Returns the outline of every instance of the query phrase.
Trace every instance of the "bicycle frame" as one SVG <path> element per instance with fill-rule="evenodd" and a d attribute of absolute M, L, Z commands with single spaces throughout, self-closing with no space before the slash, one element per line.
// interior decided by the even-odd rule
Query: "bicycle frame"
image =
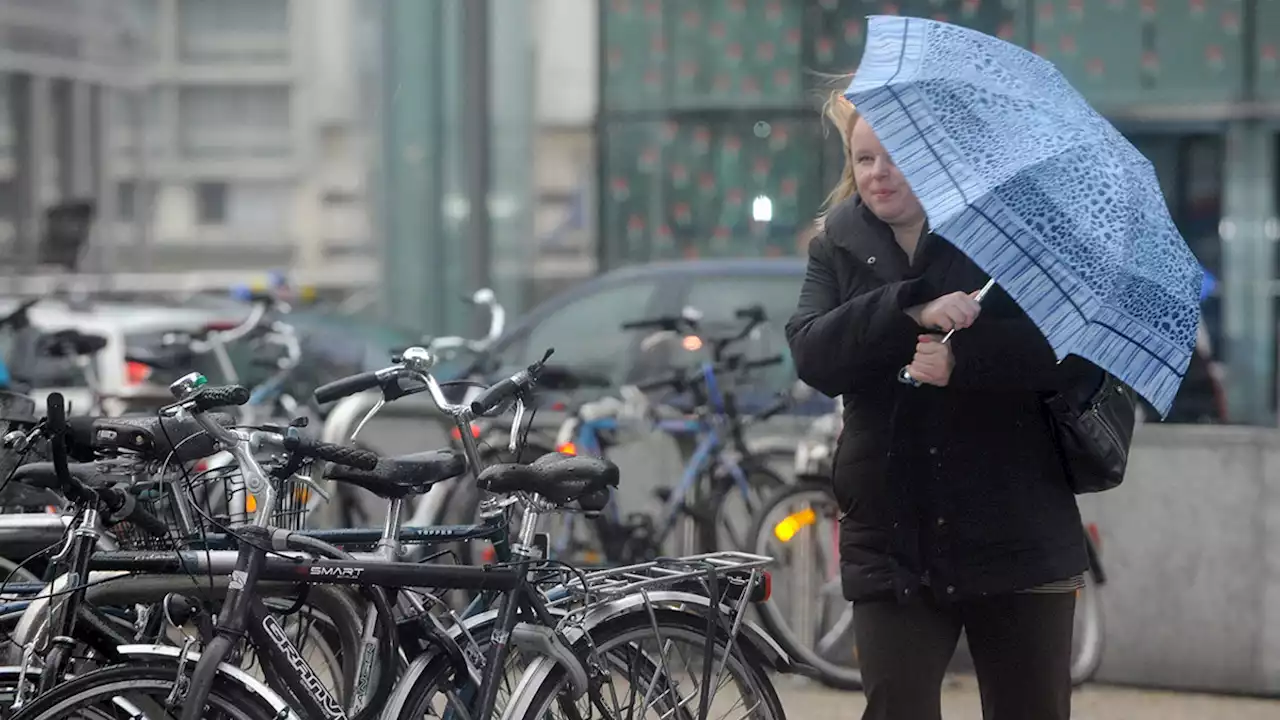
<path fill-rule="evenodd" d="M 708 388 L 704 403 L 709 411 L 694 418 L 659 419 L 654 426 L 671 435 L 695 435 L 699 437 L 697 444 L 685 463 L 681 478 L 666 502 L 656 536 L 661 540 L 668 537 L 680 519 L 686 500 L 698 489 L 698 481 L 717 464 L 728 472 L 744 498 L 748 497 L 749 485 L 745 471 L 737 460 L 725 451 L 726 441 L 738 431 L 729 426 L 733 421 L 731 403 L 720 390 L 713 363 L 704 361 L 699 368 Z M 606 417 L 580 421 L 573 439 L 576 451 L 601 456 L 605 454 L 601 434 L 619 429 L 617 418 Z M 602 538 L 608 537 L 606 525 L 621 523 L 620 513 L 616 503 L 611 502 L 606 509 L 607 515 L 595 521 Z M 557 543 L 556 549 L 563 552 L 570 532 Z M 571 515 L 567 524 L 571 532 L 573 519 Z"/>

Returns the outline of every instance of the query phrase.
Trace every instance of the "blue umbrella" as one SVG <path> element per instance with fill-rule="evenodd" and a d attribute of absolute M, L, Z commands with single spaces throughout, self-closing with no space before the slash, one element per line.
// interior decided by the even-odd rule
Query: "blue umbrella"
<path fill-rule="evenodd" d="M 1151 164 L 1077 93 L 1051 63 L 1013 44 L 958 26 L 916 18 L 872 16 L 859 70 L 846 94 L 873 129 L 924 206 L 931 229 L 966 253 L 1026 311 L 1061 359 L 1074 353 L 1105 369 L 1146 398 L 1163 415 L 1170 409 L 1196 344 L 1202 269 L 1172 222 Z"/>

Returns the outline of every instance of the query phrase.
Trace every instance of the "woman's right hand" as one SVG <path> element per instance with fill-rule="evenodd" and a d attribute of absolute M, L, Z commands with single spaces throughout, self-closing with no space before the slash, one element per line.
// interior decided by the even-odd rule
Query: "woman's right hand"
<path fill-rule="evenodd" d="M 906 311 L 920 326 L 933 330 L 946 332 L 955 329 L 963 329 L 973 325 L 982 309 L 976 298 L 977 292 L 967 293 L 957 291 L 938 298 L 926 304 L 911 308 Z"/>

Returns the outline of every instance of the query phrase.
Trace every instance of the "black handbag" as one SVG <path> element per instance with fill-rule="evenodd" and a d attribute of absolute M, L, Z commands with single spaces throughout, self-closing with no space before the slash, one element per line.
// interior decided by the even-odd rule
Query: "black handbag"
<path fill-rule="evenodd" d="M 1059 451 L 1069 483 L 1076 494 L 1101 492 L 1119 486 L 1123 481 L 1136 420 L 1137 406 L 1136 394 L 1109 373 L 1103 372 L 1100 384 L 1095 375 L 1069 391 L 1054 394 L 1044 400 L 1050 424 L 1055 433 Z"/>

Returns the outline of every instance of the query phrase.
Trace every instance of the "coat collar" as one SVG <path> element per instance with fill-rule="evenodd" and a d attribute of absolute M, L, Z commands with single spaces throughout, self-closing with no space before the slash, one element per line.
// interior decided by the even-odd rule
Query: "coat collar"
<path fill-rule="evenodd" d="M 930 232 L 923 233 L 916 254 L 918 259 L 913 265 L 896 241 L 891 228 L 872 213 L 857 195 L 835 207 L 827 217 L 824 224 L 825 233 L 832 243 L 848 251 L 859 261 L 887 282 L 895 282 L 920 276 L 928 265 L 937 259 L 939 245 L 947 245 Z"/>

